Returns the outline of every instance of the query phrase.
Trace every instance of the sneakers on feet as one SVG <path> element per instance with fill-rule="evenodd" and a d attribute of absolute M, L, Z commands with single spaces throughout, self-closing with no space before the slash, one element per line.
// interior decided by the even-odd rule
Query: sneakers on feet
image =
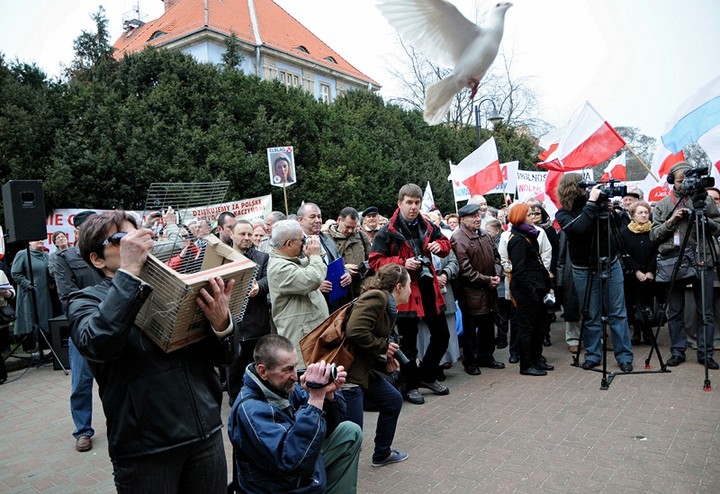
<path fill-rule="evenodd" d="M 420 393 L 418 389 L 412 389 L 407 392 L 404 397 L 407 401 L 413 404 L 420 405 L 425 403 L 424 397 Z"/>
<path fill-rule="evenodd" d="M 449 395 L 449 389 L 444 385 L 436 380 L 430 383 L 421 381 L 420 384 L 421 387 L 426 388 L 432 391 L 436 395 Z"/>
<path fill-rule="evenodd" d="M 408 454 L 397 450 L 392 449 L 390 455 L 385 458 L 381 460 L 372 459 L 372 467 L 381 467 L 387 465 L 404 461 L 408 458 Z"/>

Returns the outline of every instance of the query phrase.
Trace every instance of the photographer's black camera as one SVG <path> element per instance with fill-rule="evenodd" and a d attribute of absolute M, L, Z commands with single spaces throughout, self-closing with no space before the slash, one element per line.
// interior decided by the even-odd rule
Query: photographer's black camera
<path fill-rule="evenodd" d="M 410 359 L 398 348 L 395 352 L 393 356 L 401 365 L 407 365 L 410 363 Z M 397 343 L 399 346 L 399 338 L 397 334 L 391 334 L 388 339 L 390 343 Z"/>
<path fill-rule="evenodd" d="M 372 274 L 372 269 L 370 268 L 369 261 L 363 261 L 362 263 L 358 264 L 358 272 L 359 276 L 363 279 Z"/>
<path fill-rule="evenodd" d="M 425 278 L 431 280 L 434 278 L 433 272 L 430 268 L 431 264 L 431 260 L 425 256 L 415 256 L 415 260 L 421 263 L 420 272 L 420 277 L 421 279 Z"/>
<path fill-rule="evenodd" d="M 627 186 L 611 179 L 606 182 L 584 181 L 579 182 L 578 186 L 582 188 L 591 189 L 597 185 L 602 184 L 600 188 L 600 195 L 597 202 L 605 202 L 608 198 L 617 197 L 622 197 L 627 195 Z M 585 190 L 588 195 L 590 190 Z"/>

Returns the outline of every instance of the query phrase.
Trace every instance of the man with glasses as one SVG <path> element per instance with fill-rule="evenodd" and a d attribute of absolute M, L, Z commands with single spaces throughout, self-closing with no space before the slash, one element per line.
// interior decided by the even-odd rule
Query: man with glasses
<path fill-rule="evenodd" d="M 292 342 L 298 353 L 298 368 L 304 370 L 305 366 L 300 349 L 300 339 L 323 321 L 329 314 L 327 304 L 320 288 L 326 277 L 327 267 L 322 258 L 322 249 L 318 236 L 311 236 L 306 238 L 300 224 L 294 220 L 281 220 L 273 225 L 272 240 L 274 247 L 268 262 L 268 287 L 271 298 L 272 316 L 278 334 L 286 337 Z"/>
<path fill-rule="evenodd" d="M 221 405 L 222 391 L 214 366 L 227 364 L 229 357 L 227 339 L 233 328 L 229 307 L 233 281 L 226 284 L 219 277 L 210 280 L 209 286 L 201 290 L 197 302 L 212 328 L 212 334 L 196 343 L 170 353 L 163 351 L 133 322 L 153 289 L 138 277 L 153 246 L 152 231 L 146 228 L 138 229 L 134 218 L 122 211 L 112 211 L 87 218 L 80 231 L 80 251 L 84 260 L 103 276 L 102 283 L 69 295 L 68 315 L 73 343 L 89 362 L 98 383 L 107 425 L 108 446 L 116 488 L 119 493 L 186 492 L 225 493 L 227 484 L 227 470 L 222 435 Z"/>

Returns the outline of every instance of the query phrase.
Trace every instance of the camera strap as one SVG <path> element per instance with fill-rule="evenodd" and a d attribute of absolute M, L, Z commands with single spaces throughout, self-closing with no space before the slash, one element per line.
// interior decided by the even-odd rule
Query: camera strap
<path fill-rule="evenodd" d="M 398 214 L 398 223 L 402 234 L 407 241 L 416 257 L 423 256 L 422 242 L 423 240 L 423 233 L 421 227 L 421 218 L 419 217 L 410 225 L 401 214 Z M 417 226 L 418 237 L 414 237 L 410 229 L 411 226 Z"/>

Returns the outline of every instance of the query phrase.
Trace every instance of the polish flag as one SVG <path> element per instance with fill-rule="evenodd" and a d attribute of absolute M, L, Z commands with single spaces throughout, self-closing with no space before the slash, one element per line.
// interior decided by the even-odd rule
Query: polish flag
<path fill-rule="evenodd" d="M 620 154 L 620 155 L 613 159 L 603 171 L 604 172 L 601 178 L 601 181 L 607 181 L 611 179 L 622 181 L 626 181 L 626 153 L 624 152 Z"/>
<path fill-rule="evenodd" d="M 639 187 L 643 192 L 648 202 L 655 203 L 670 194 L 671 187 L 666 178 L 670 169 L 676 164 L 684 159 L 684 152 L 673 153 L 664 147 L 660 141 L 650 166 L 651 171 L 639 185 Z"/>
<path fill-rule="evenodd" d="M 484 143 L 459 163 L 453 170 L 451 174 L 452 180 L 457 180 L 463 183 L 469 190 L 472 195 L 481 195 L 486 193 L 494 188 L 503 182 L 503 178 L 494 138 L 492 137 Z"/>
<path fill-rule="evenodd" d="M 596 111 L 587 101 L 579 114 L 555 139 L 546 140 L 543 147 L 548 151 L 540 155 L 544 161 L 536 165 L 549 170 L 563 171 L 576 170 L 595 166 L 603 162 L 625 145 L 625 141 Z"/>

